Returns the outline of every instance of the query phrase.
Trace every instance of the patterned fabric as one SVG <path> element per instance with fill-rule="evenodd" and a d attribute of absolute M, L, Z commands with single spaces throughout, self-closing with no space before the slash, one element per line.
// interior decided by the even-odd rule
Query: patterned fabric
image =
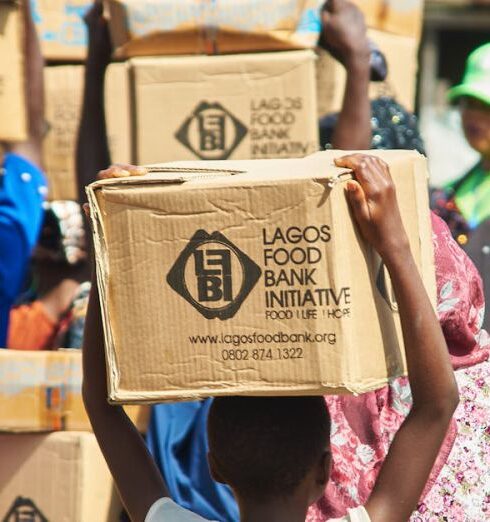
<path fill-rule="evenodd" d="M 412 517 L 412 522 L 448 520 L 472 522 L 482 521 L 482 511 L 490 500 L 489 448 L 490 440 L 490 383 L 489 342 L 488 335 L 480 329 L 484 306 L 480 276 L 469 259 L 453 240 L 449 230 L 442 220 L 433 215 L 432 220 L 438 296 L 438 312 L 453 364 L 461 391 L 461 401 L 417 511 Z M 407 379 L 401 378 L 395 380 L 381 390 L 357 397 L 326 397 L 332 420 L 331 446 L 333 462 L 331 478 L 324 497 L 310 509 L 306 522 L 324 522 L 330 518 L 344 515 L 347 509 L 366 502 L 393 437 L 411 408 L 411 394 Z M 463 508 L 466 516 L 460 517 Z"/>

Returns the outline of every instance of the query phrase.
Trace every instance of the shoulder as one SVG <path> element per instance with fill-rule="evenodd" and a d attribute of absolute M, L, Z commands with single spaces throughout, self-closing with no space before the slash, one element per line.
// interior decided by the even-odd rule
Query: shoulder
<path fill-rule="evenodd" d="M 25 172 L 36 178 L 39 182 L 45 183 L 44 175 L 40 168 L 26 158 L 16 153 L 9 152 L 4 155 L 2 159 L 2 165 L 4 170 L 5 168 L 6 173 L 12 172 L 16 172 L 21 173 Z"/>
<path fill-rule="evenodd" d="M 452 180 L 448 183 L 444 185 L 445 189 L 455 195 L 465 184 L 471 180 L 476 176 L 480 175 L 482 170 L 482 164 L 483 163 L 479 162 L 475 165 L 462 176 L 454 180 Z"/>
<path fill-rule="evenodd" d="M 170 498 L 165 497 L 156 501 L 149 510 L 145 518 L 145 522 L 210 522 L 194 513 L 181 507 L 171 500 Z"/>

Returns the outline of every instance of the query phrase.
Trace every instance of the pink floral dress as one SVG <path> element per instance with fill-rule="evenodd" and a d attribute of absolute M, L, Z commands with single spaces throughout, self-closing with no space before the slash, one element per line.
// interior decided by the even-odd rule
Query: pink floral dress
<path fill-rule="evenodd" d="M 480 522 L 490 519 L 490 364 L 489 359 L 490 341 L 486 332 L 481 330 L 484 308 L 483 290 L 480 277 L 472 263 L 453 239 L 445 223 L 433 214 L 432 221 L 438 296 L 437 310 L 448 346 L 460 391 L 461 399 L 445 441 L 417 509 L 411 517 L 411 522 Z M 407 379 L 401 378 L 393 381 L 383 389 L 360 396 L 331 396 L 326 398 L 332 421 L 331 444 L 333 463 L 331 478 L 323 498 L 309 510 L 306 522 L 321 522 L 344 515 L 347 509 L 366 502 L 394 435 L 411 408 L 411 394 Z"/>

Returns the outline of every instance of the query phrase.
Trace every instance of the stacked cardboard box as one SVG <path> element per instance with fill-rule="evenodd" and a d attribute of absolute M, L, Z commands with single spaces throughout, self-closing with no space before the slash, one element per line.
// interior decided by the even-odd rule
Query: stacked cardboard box
<path fill-rule="evenodd" d="M 18 520 L 92 522 L 117 522 L 122 508 L 106 465 L 91 429 L 84 407 L 81 392 L 82 370 L 82 356 L 79 350 L 67 350 L 36 352 L 0 350 L 0 520 L 7 522 L 13 522 Z M 126 411 L 140 431 L 145 431 L 148 419 L 149 409 L 140 407 L 127 407 Z"/>
<path fill-rule="evenodd" d="M 91 431 L 91 427 L 84 408 L 81 391 L 82 379 L 82 356 L 80 350 L 64 350 L 35 352 L 10 350 L 0 350 L 0 431 L 13 432 L 72 431 Z M 149 410 L 144 408 L 128 408 L 127 413 L 140 430 L 145 431 L 148 420 Z"/>
<path fill-rule="evenodd" d="M 83 16 L 93 3 L 89 0 L 30 0 L 33 15 L 41 45 L 42 53 L 47 61 L 80 62 L 85 58 L 87 41 L 86 27 L 83 21 Z"/>
<path fill-rule="evenodd" d="M 139 164 L 188 159 L 245 159 L 301 157 L 318 150 L 318 141 L 314 54 L 307 50 L 283 52 L 217 56 L 135 58 L 124 63 L 111 65 L 108 72 L 106 103 L 107 123 L 113 161 Z"/>
<path fill-rule="evenodd" d="M 0 124 L 0 140 L 11 141 L 19 141 L 27 138 L 27 129 L 25 99 L 24 62 L 23 36 L 24 32 L 23 19 L 20 6 L 12 2 L 0 1 Z"/>
<path fill-rule="evenodd" d="M 67 521 L 74 522 L 119 522 L 122 509 L 109 472 L 93 434 L 82 432 L 57 432 L 49 434 L 0 434 L 0 519 L 5 522 L 30 521 L 43 522 Z"/>
<path fill-rule="evenodd" d="M 183 2 L 146 0 L 107 0 L 106 10 L 118 56 L 128 59 L 109 68 L 106 80 L 106 114 L 112 162 L 142 164 L 168 160 L 282 158 L 305 156 L 318 148 L 317 116 L 340 110 L 345 82 L 345 69 L 326 52 L 312 53 L 320 28 L 317 0 L 294 3 L 280 0 L 268 6 L 256 0 L 222 0 L 213 3 L 188 0 Z M 409 109 L 413 108 L 415 95 L 418 45 L 421 28 L 423 0 L 379 0 L 373 1 L 355 0 L 365 14 L 371 38 L 386 55 L 390 72 L 387 85 L 372 84 L 370 97 L 388 92 Z M 49 128 L 44 147 L 44 155 L 52 199 L 76 199 L 74 155 L 83 84 L 83 66 L 51 66 L 46 69 L 46 109 Z M 46 56 L 52 64 L 60 60 L 79 61 L 85 53 L 85 30 L 81 16 L 90 4 L 85 0 L 31 0 Z M 223 52 L 244 53 L 248 54 L 216 55 Z M 283 52 L 255 53 L 255 50 Z"/>
<path fill-rule="evenodd" d="M 302 157 L 318 149 L 318 141 L 314 54 L 313 49 L 318 38 L 318 0 L 296 1 L 283 0 L 267 3 L 256 0 L 222 0 L 213 3 L 184 0 L 176 7 L 174 0 L 129 2 L 124 0 L 107 1 L 111 31 L 117 55 L 130 60 L 112 66 L 108 72 L 106 104 L 113 161 L 119 162 L 145 163 L 191 159 L 242 159 Z M 119 86 L 119 95 L 114 96 L 115 86 Z"/>

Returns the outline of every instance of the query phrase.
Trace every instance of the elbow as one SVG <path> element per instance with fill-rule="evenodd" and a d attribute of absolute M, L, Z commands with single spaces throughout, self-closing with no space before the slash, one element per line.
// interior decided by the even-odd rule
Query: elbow
<path fill-rule="evenodd" d="M 435 400 L 422 406 L 428 419 L 433 422 L 442 423 L 449 422 L 453 416 L 456 409 L 458 407 L 460 398 L 458 389 L 456 385 L 442 397 L 433 399 Z"/>

